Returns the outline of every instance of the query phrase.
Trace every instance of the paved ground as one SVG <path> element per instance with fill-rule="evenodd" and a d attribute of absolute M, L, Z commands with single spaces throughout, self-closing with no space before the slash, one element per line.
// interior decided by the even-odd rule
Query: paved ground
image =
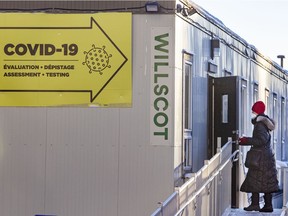
<path fill-rule="evenodd" d="M 224 216 L 242 216 L 240 215 L 251 216 L 280 216 L 282 211 L 281 209 L 273 209 L 275 210 L 271 213 L 270 213 L 254 212 L 256 211 L 250 212 L 245 211 L 242 209 L 229 209 L 231 210 L 227 210 L 223 215 Z"/>

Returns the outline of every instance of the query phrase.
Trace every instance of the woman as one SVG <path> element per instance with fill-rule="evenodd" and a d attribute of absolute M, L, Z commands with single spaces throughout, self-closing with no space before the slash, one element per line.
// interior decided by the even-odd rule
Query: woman
<path fill-rule="evenodd" d="M 239 139 L 239 145 L 251 145 L 251 149 L 254 148 L 260 149 L 262 151 L 262 155 L 260 161 L 260 166 L 258 169 L 254 169 L 250 168 L 242 185 L 239 191 L 250 193 L 252 193 L 252 201 L 250 206 L 244 208 L 244 210 L 249 211 L 273 212 L 272 199 L 272 193 L 279 190 L 277 175 L 276 165 L 274 153 L 271 147 L 271 138 L 270 131 L 274 130 L 275 126 L 274 121 L 264 114 L 265 110 L 265 104 L 261 101 L 257 101 L 252 107 L 252 112 L 257 116 L 251 120 L 254 126 L 253 133 L 252 137 L 243 137 Z M 260 210 L 259 201 L 259 193 L 264 193 L 264 199 L 265 203 L 264 207 Z"/>

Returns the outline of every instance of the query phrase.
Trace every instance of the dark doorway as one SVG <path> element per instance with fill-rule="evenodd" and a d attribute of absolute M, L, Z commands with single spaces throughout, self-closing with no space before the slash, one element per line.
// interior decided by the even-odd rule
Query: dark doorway
<path fill-rule="evenodd" d="M 239 125 L 239 108 L 240 88 L 240 84 L 239 77 L 235 76 L 231 76 L 227 77 L 223 77 L 217 78 L 213 77 L 209 77 L 209 142 L 208 155 L 211 157 L 216 154 L 217 150 L 217 140 L 221 137 L 221 148 L 228 140 L 228 138 L 232 138 L 233 142 L 238 139 Z M 235 164 L 232 169 L 232 201 L 231 206 L 236 208 L 239 204 L 238 197 L 239 179 L 238 170 L 238 166 Z M 232 147 L 232 153 L 239 148 L 234 143 Z"/>

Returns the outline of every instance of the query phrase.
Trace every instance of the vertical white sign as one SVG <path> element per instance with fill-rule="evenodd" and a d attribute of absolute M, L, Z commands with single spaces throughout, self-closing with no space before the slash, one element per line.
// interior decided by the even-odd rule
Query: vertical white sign
<path fill-rule="evenodd" d="M 173 91 L 173 72 L 172 61 L 173 57 L 172 48 L 172 32 L 171 28 L 167 27 L 155 27 L 151 29 L 151 72 L 150 95 L 150 143 L 153 145 L 172 145 L 172 113 L 173 99 L 172 95 Z"/>

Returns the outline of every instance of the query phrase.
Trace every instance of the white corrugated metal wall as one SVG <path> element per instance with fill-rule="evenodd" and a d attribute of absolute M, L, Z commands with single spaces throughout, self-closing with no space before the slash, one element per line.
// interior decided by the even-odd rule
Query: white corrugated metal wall
<path fill-rule="evenodd" d="M 133 102 L 131 108 L 80 108 L 76 107 L 46 108 L 16 108 L 12 107 L 0 108 L 0 214 L 7 216 L 33 216 L 37 214 L 45 214 L 61 216 L 116 215 L 122 216 L 147 215 L 157 207 L 157 202 L 165 199 L 173 190 L 174 183 L 173 174 L 174 163 L 173 128 L 169 128 L 171 141 L 169 146 L 151 144 L 150 135 L 151 109 L 153 105 L 150 96 L 152 78 L 151 73 L 151 30 L 155 27 L 173 28 L 174 15 L 151 16 L 147 15 L 133 15 Z M 173 113 L 173 100 L 170 105 Z M 173 97 L 173 87 L 171 93 Z M 173 123 L 172 115 L 170 119 Z"/>

